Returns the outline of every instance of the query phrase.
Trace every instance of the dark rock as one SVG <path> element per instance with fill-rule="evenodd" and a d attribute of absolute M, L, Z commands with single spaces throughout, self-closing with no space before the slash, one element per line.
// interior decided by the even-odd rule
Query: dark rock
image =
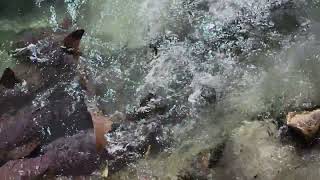
<path fill-rule="evenodd" d="M 217 99 L 217 95 L 215 89 L 210 87 L 202 87 L 201 96 L 203 98 L 210 104 L 214 104 L 215 103 Z"/>
<path fill-rule="evenodd" d="M 109 156 L 109 172 L 113 172 L 117 171 L 122 168 L 127 164 L 136 160 L 140 158 L 147 153 L 152 155 L 161 151 L 167 146 L 171 140 L 170 138 L 170 134 L 167 129 L 163 129 L 161 119 L 155 118 L 150 118 L 152 119 L 143 120 L 136 122 L 129 121 L 131 122 L 122 123 L 116 130 L 112 131 L 107 134 L 108 147 L 106 148 Z"/>
<path fill-rule="evenodd" d="M 199 3 L 196 5 L 196 7 L 199 11 L 200 10 L 208 12 L 210 8 L 209 3 L 208 1 L 203 1 Z"/>
<path fill-rule="evenodd" d="M 302 15 L 302 11 L 299 11 L 297 4 L 292 1 L 287 1 L 289 2 L 285 3 L 280 6 L 276 6 L 271 9 L 271 18 L 274 24 L 275 29 L 279 32 L 285 34 L 296 31 L 299 28 L 300 24 L 298 17 L 298 15 L 300 16 Z"/>
<path fill-rule="evenodd" d="M 209 161 L 208 168 L 213 168 L 219 161 L 223 155 L 224 150 L 225 146 L 225 142 L 223 142 L 219 144 L 209 151 L 209 158 L 210 156 Z"/>
<path fill-rule="evenodd" d="M 152 93 L 149 93 L 147 96 L 142 99 L 141 99 L 140 103 L 140 107 L 142 107 L 147 106 L 147 105 L 151 100 L 152 99 L 156 98 L 156 95 Z"/>
<path fill-rule="evenodd" d="M 256 175 L 256 179 L 266 180 L 267 179 L 280 179 L 276 178 L 280 171 L 290 170 L 292 171 L 291 165 L 294 164 L 297 156 L 295 151 L 292 145 L 285 145 L 279 142 L 277 134 L 278 128 L 269 120 L 264 121 L 260 121 L 246 122 L 240 127 L 234 130 L 231 136 L 225 144 L 224 153 L 218 164 L 214 167 L 214 172 L 212 179 L 253 179 Z"/>
<path fill-rule="evenodd" d="M 178 177 L 179 180 L 189 180 L 204 179 L 204 180 L 209 178 L 211 171 L 216 165 L 219 161 L 223 155 L 224 150 L 225 146 L 225 142 L 223 141 L 211 149 L 207 149 L 202 151 L 196 155 L 186 169 L 181 170 L 177 177 Z"/>
<path fill-rule="evenodd" d="M 11 1 L 1 1 L 0 4 L 0 11 L 1 17 L 21 16 L 25 15 L 25 14 L 29 13 L 36 8 L 34 2 L 35 1 L 25 1 L 13 0 Z"/>
<path fill-rule="evenodd" d="M 193 174 L 190 172 L 186 172 L 183 174 L 179 174 L 177 177 L 178 180 L 206 180 L 208 179 L 206 175 L 197 175 Z"/>
<path fill-rule="evenodd" d="M 136 109 L 135 110 L 133 113 L 129 114 L 127 114 L 127 120 L 135 121 L 139 121 L 139 120 L 148 118 L 153 116 L 157 114 L 159 115 L 163 115 L 164 113 L 168 111 L 169 106 L 169 102 L 165 99 L 159 96 L 157 96 L 151 93 L 149 93 L 146 97 L 142 99 L 140 103 L 140 107 Z"/>
<path fill-rule="evenodd" d="M 154 56 L 157 56 L 158 54 L 158 49 L 159 47 L 158 46 L 154 44 L 150 44 L 149 47 L 150 49 L 151 47 L 153 54 L 154 52 Z"/>

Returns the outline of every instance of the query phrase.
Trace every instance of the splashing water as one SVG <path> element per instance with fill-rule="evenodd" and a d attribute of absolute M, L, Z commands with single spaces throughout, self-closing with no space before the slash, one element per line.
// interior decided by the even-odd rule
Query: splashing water
<path fill-rule="evenodd" d="M 103 113 L 110 114 L 116 111 L 131 111 L 141 98 L 150 92 L 169 99 L 177 114 L 184 115 L 181 123 L 167 127 L 174 139 L 171 146 L 158 156 L 133 163 L 127 168 L 136 171 L 132 178 L 140 179 L 147 178 L 175 179 L 180 170 L 184 167 L 190 157 L 204 149 L 212 147 L 221 141 L 244 121 L 255 119 L 262 114 L 266 118 L 275 118 L 290 109 L 299 108 L 309 108 L 319 104 L 320 100 L 319 93 L 319 33 L 318 2 L 282 0 L 165 0 L 158 1 L 146 0 L 99 0 L 95 1 L 77 0 L 66 0 L 60 4 L 58 0 L 54 2 L 48 1 L 36 1 L 37 7 L 46 11 L 39 26 L 29 25 L 39 21 L 32 18 L 26 24 L 4 18 L 0 20 L 0 31 L 16 32 L 25 29 L 49 25 L 54 29 L 58 27 L 58 23 L 65 16 L 61 12 L 68 13 L 77 27 L 85 27 L 87 34 L 82 44 L 84 57 L 81 61 L 88 67 L 97 88 L 96 102 Z M 10 59 L 7 54 L 0 50 L 0 59 Z M 120 177 L 126 179 L 128 172 L 120 172 Z M 11 39 L 5 39 L 1 45 L 5 47 Z M 1 61 L 1 71 L 8 63 Z M 156 47 L 158 53 L 154 54 L 151 47 Z M 46 3 L 50 6 L 41 6 Z M 18 28 L 14 24 L 19 24 Z"/>

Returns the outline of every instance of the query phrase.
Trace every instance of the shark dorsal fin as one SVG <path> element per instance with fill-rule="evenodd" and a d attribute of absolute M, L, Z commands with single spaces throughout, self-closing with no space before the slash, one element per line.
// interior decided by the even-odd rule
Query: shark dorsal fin
<path fill-rule="evenodd" d="M 80 42 L 83 35 L 85 31 L 83 29 L 79 29 L 79 30 L 74 31 L 67 36 L 64 40 L 63 42 L 64 44 L 64 48 L 69 52 L 77 51 L 79 48 Z"/>
<path fill-rule="evenodd" d="M 2 85 L 6 88 L 10 89 L 14 88 L 15 84 L 22 82 L 20 81 L 22 80 L 17 79 L 14 72 L 9 68 L 6 68 L 4 71 L 2 76 L 0 80 L 0 85 Z"/>

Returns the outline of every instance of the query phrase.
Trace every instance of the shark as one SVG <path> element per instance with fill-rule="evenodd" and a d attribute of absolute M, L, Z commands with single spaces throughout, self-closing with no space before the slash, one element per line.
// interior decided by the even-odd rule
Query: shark
<path fill-rule="evenodd" d="M 15 49 L 14 55 L 18 61 L 17 66 L 5 69 L 0 80 L 0 141 L 0 162 L 5 162 L 9 160 L 17 158 L 9 154 L 16 152 L 21 147 L 30 151 L 38 145 L 45 145 L 60 137 L 69 136 L 73 135 L 82 130 L 93 128 L 90 112 L 87 109 L 83 93 L 80 86 L 77 82 L 80 53 L 79 49 L 80 41 L 84 33 L 84 29 L 78 29 L 66 35 L 61 32 L 57 34 L 52 33 L 48 33 L 40 39 L 31 38 L 29 36 L 21 41 L 24 47 Z M 22 156 L 29 153 L 25 151 Z"/>
<path fill-rule="evenodd" d="M 17 66 L 5 68 L 0 79 L 0 175 L 5 179 L 31 179 L 58 175 L 73 176 L 90 175 L 107 163 L 111 173 L 122 169 L 126 164 L 167 146 L 169 140 L 168 135 L 168 128 L 163 129 L 163 125 L 169 122 L 166 113 L 175 111 L 169 109 L 167 100 L 150 93 L 144 98 L 133 113 L 124 115 L 123 113 L 107 116 L 103 114 L 97 108 L 91 108 L 86 99 L 95 94 L 95 88 L 91 77 L 87 75 L 81 63 L 82 54 L 80 50 L 80 43 L 85 31 L 81 28 L 68 33 L 66 30 L 55 32 L 41 29 L 39 34 L 24 32 L 21 39 L 14 43 L 15 49 L 12 53 L 17 60 Z"/>

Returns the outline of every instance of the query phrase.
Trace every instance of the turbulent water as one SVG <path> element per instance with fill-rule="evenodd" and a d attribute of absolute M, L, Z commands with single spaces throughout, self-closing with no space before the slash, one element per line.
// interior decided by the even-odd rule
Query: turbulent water
<path fill-rule="evenodd" d="M 87 31 L 81 46 L 83 53 L 82 61 L 90 70 L 99 91 L 94 101 L 105 114 L 111 114 L 116 111 L 130 112 L 140 99 L 150 92 L 169 99 L 178 115 L 183 115 L 181 122 L 176 125 L 168 127 L 173 140 L 165 151 L 156 156 L 144 159 L 129 165 L 128 169 L 120 172 L 115 178 L 159 179 L 175 179 L 180 170 L 186 167 L 190 158 L 205 149 L 213 147 L 222 141 L 245 121 L 258 121 L 262 119 L 277 119 L 280 126 L 283 113 L 293 109 L 310 108 L 320 104 L 319 88 L 320 46 L 319 2 L 314 0 L 157 0 L 42 0 L 26 1 L 13 0 L 0 2 L 0 71 L 16 62 L 8 53 L 10 44 L 18 34 L 27 29 L 36 29 L 42 27 L 51 27 L 54 31 L 65 16 L 71 17 L 76 27 L 81 27 Z M 204 93 L 215 93 L 216 97 L 212 102 L 208 102 Z M 159 51 L 156 55 L 153 46 Z"/>

